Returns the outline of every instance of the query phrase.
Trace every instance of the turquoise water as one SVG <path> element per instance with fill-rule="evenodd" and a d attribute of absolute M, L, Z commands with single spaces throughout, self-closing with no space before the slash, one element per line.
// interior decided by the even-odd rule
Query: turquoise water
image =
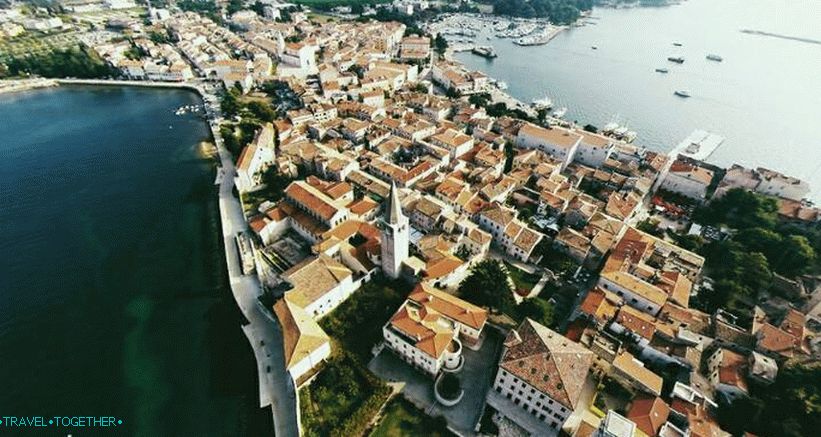
<path fill-rule="evenodd" d="M 198 143 L 209 138 L 208 126 L 193 116 L 175 117 L 173 110 L 182 105 L 200 103 L 197 96 L 187 91 L 126 88 L 67 87 L 0 96 L 0 312 L 0 415 L 112 415 L 125 422 L 115 435 L 258 435 L 271 429 L 271 412 L 259 409 L 255 360 L 240 327 L 242 320 L 227 286 L 214 184 L 214 163 L 199 154 Z"/>
<path fill-rule="evenodd" d="M 812 184 L 815 200 L 821 200 L 821 54 L 821 45 L 784 39 L 740 33 L 740 29 L 751 29 L 821 41 L 821 2 L 814 0 L 688 0 L 680 5 L 660 8 L 612 9 L 594 9 L 597 24 L 568 30 L 544 46 L 518 47 L 508 39 L 486 39 L 487 33 L 477 39 L 477 44 L 492 44 L 500 57 L 488 60 L 465 52 L 455 57 L 471 68 L 480 70 L 508 83 L 510 95 L 527 102 L 547 94 L 557 107 L 569 107 L 566 119 L 602 126 L 614 120 L 638 132 L 637 143 L 654 150 L 668 151 L 695 129 L 706 129 L 726 137 L 726 142 L 709 158 L 710 162 L 726 165 L 736 162 L 752 166 L 766 166 L 804 179 Z M 686 63 L 679 65 L 667 62 L 667 56 L 682 55 Z M 725 61 L 718 63 L 704 59 L 710 53 L 721 55 Z M 673 92 L 684 89 L 693 95 L 688 99 L 677 98 Z M 655 73 L 658 67 L 669 68 L 669 74 Z"/>

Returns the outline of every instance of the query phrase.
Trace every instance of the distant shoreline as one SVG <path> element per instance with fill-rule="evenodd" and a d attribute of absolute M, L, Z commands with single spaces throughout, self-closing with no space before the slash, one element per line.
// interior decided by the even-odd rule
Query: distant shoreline
<path fill-rule="evenodd" d="M 197 86 L 183 82 L 160 82 L 119 80 L 101 79 L 69 79 L 37 78 L 35 79 L 20 79 L 4 80 L 0 81 L 0 95 L 38 89 L 56 87 L 62 85 L 82 85 L 105 86 L 127 86 L 153 88 L 163 88 L 186 89 L 196 92 L 201 98 L 204 97 L 202 91 Z"/>

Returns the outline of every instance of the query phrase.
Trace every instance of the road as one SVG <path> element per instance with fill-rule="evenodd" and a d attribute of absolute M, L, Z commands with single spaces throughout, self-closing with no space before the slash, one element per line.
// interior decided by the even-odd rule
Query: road
<path fill-rule="evenodd" d="M 296 393 L 292 380 L 285 369 L 281 329 L 279 325 L 261 305 L 258 299 L 262 291 L 261 283 L 255 274 L 247 275 L 242 274 L 241 262 L 234 239 L 237 233 L 249 230 L 239 200 L 233 195 L 234 181 L 236 170 L 231 155 L 224 147 L 217 128 L 213 129 L 223 171 L 219 192 L 219 203 L 226 257 L 231 289 L 237 304 L 249 323 L 243 329 L 254 351 L 258 366 L 260 390 L 260 407 L 271 406 L 274 421 L 275 435 L 282 437 L 299 436 L 299 431 L 296 407 Z"/>

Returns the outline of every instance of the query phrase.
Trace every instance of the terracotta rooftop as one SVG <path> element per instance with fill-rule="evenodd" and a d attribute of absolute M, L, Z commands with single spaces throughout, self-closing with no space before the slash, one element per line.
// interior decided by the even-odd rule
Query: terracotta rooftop
<path fill-rule="evenodd" d="M 526 135 L 538 138 L 552 145 L 564 148 L 569 148 L 576 144 L 582 137 L 582 136 L 577 133 L 561 128 L 546 129 L 529 123 L 527 123 L 520 128 L 519 135 Z"/>
<path fill-rule="evenodd" d="M 634 422 L 640 430 L 650 437 L 655 437 L 662 426 L 667 420 L 670 412 L 670 408 L 661 398 L 652 396 L 640 395 L 633 400 L 628 411 L 627 418 Z"/>
<path fill-rule="evenodd" d="M 408 299 L 418 303 L 419 305 L 428 307 L 453 320 L 477 330 L 481 330 L 487 319 L 487 312 L 486 310 L 426 284 L 419 283 L 410 294 Z"/>
<path fill-rule="evenodd" d="M 285 362 L 286 368 L 290 369 L 324 344 L 330 342 L 329 338 L 312 317 L 301 307 L 292 303 L 285 299 L 280 299 L 274 306 L 274 311 L 282 327 L 283 337 L 283 346 L 285 354 Z"/>
<path fill-rule="evenodd" d="M 529 319 L 525 319 L 517 328 L 509 333 L 505 341 L 505 348 L 500 363 L 500 367 L 544 393 L 555 401 L 572 410 L 579 399 L 593 359 L 592 352 L 563 336 Z"/>
<path fill-rule="evenodd" d="M 352 276 L 352 272 L 345 266 L 327 255 L 321 254 L 319 256 L 305 260 L 280 275 L 292 284 L 293 288 L 285 293 L 285 298 L 291 302 L 304 308 L 308 306 L 335 288 L 342 281 Z"/>

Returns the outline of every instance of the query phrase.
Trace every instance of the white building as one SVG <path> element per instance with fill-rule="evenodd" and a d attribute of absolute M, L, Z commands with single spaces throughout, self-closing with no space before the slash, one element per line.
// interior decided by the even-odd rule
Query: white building
<path fill-rule="evenodd" d="M 283 337 L 283 344 L 286 369 L 295 382 L 315 368 L 330 356 L 331 350 L 330 339 L 311 316 L 302 308 L 290 302 L 286 299 L 281 299 L 274 306 L 274 311 L 281 326 Z"/>
<path fill-rule="evenodd" d="M 391 182 L 391 188 L 384 216 L 381 221 L 382 234 L 381 249 L 382 268 L 385 274 L 392 278 L 396 278 L 400 277 L 402 263 L 408 258 L 409 240 L 409 220 L 402 212 L 397 190 L 395 183 Z"/>
<path fill-rule="evenodd" d="M 358 285 L 353 280 L 353 272 L 343 264 L 324 254 L 321 254 L 300 263 L 285 272 L 280 276 L 294 287 L 285 293 L 284 299 L 302 308 L 315 319 L 323 318 L 351 295 Z"/>
<path fill-rule="evenodd" d="M 433 376 L 437 375 L 442 368 L 454 370 L 459 368 L 463 360 L 461 356 L 462 342 L 471 345 L 477 345 L 487 318 L 487 311 L 430 286 L 420 283 L 410 294 L 407 300 L 383 328 L 383 335 L 386 345 L 405 361 Z"/>
<path fill-rule="evenodd" d="M 505 340 L 498 371 L 493 386 L 493 397 L 506 399 L 495 403 L 498 411 L 512 419 L 518 414 L 506 413 L 506 409 L 520 409 L 530 414 L 555 432 L 559 431 L 575 409 L 580 399 L 593 359 L 593 353 L 582 346 L 530 319 L 525 319 L 516 329 L 511 331 Z M 531 432 L 538 431 L 527 429 Z"/>
<path fill-rule="evenodd" d="M 285 189 L 285 197 L 292 204 L 309 215 L 314 220 L 325 226 L 326 230 L 334 227 L 346 220 L 349 216 L 349 211 L 345 206 L 345 201 L 332 198 L 306 181 L 294 181 Z"/>
<path fill-rule="evenodd" d="M 634 437 L 636 433 L 636 425 L 628 419 L 612 410 L 609 410 L 592 437 Z"/>
<path fill-rule="evenodd" d="M 241 193 L 250 191 L 258 187 L 262 181 L 262 175 L 267 168 L 274 162 L 275 158 L 274 143 L 273 139 L 274 133 L 273 127 L 269 122 L 257 132 L 255 139 L 244 148 L 237 162 L 237 171 L 236 182 L 237 188 Z"/>
<path fill-rule="evenodd" d="M 676 160 L 671 166 L 667 174 L 660 187 L 662 189 L 676 193 L 695 199 L 704 199 L 713 177 L 713 171 L 680 160 Z"/>
<path fill-rule="evenodd" d="M 504 249 L 507 254 L 524 262 L 530 261 L 536 247 L 545 236 L 541 233 L 529 228 L 526 224 L 515 217 L 515 211 L 507 207 L 495 203 L 477 215 L 477 220 L 481 229 L 491 234 L 494 241 Z"/>
<path fill-rule="evenodd" d="M 575 155 L 574 160 L 588 166 L 596 168 L 600 167 L 611 155 L 614 149 L 615 140 L 611 138 L 601 135 L 584 131 L 577 131 L 582 137 Z"/>
<path fill-rule="evenodd" d="M 562 128 L 544 128 L 528 123 L 521 127 L 517 135 L 516 144 L 520 147 L 540 150 L 550 155 L 561 163 L 561 170 L 564 170 L 569 163 L 573 161 L 582 139 L 582 135 L 572 131 Z"/>

